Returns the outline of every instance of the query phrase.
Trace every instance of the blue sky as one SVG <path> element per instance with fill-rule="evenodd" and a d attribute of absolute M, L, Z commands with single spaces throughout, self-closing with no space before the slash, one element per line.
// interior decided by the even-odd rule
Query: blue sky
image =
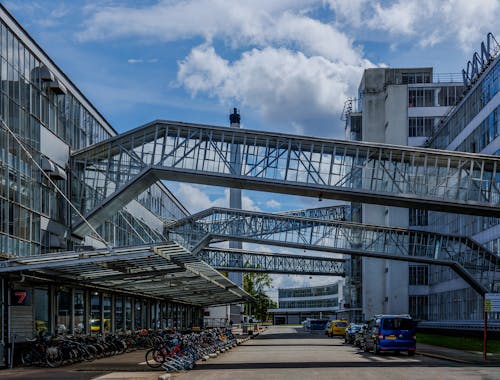
<path fill-rule="evenodd" d="M 436 73 L 459 73 L 489 31 L 500 37 L 497 17 L 500 12 L 500 0 L 401 0 L 391 1 L 369 0 L 257 0 L 249 1 L 195 0 L 97 1 L 73 0 L 10 0 L 2 2 L 8 9 L 120 133 L 158 118 L 227 126 L 229 110 L 237 106 L 241 111 L 243 128 L 343 138 L 343 126 L 340 117 L 344 101 L 355 94 L 364 68 L 380 66 L 402 67 L 433 66 Z M 193 213 L 210 206 L 227 204 L 227 193 L 223 189 L 185 184 L 168 184 Z M 257 193 L 246 191 L 243 204 L 246 208 L 268 211 L 324 206 L 316 200 Z M 332 279 L 301 278 L 294 276 L 276 276 L 275 286 L 284 286 L 323 283 Z"/>

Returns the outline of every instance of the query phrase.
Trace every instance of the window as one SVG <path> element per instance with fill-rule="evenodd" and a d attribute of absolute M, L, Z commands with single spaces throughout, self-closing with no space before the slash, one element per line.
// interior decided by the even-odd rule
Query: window
<path fill-rule="evenodd" d="M 430 72 L 415 72 L 413 73 L 402 73 L 401 76 L 401 80 L 402 84 L 424 83 L 431 83 L 431 76 Z"/>
<path fill-rule="evenodd" d="M 85 332 L 85 295 L 84 291 L 80 290 L 76 290 L 74 294 L 74 330 L 78 332 Z"/>
<path fill-rule="evenodd" d="M 103 294 L 103 314 L 104 312 L 103 319 L 104 317 L 103 327 L 105 332 L 110 332 L 111 330 L 111 319 L 112 315 L 111 304 L 111 296 L 107 294 Z"/>
<path fill-rule="evenodd" d="M 63 333 L 67 332 L 71 325 L 71 293 L 67 290 L 61 289 L 57 291 L 57 322 L 56 331 Z"/>
<path fill-rule="evenodd" d="M 142 312 L 143 306 L 141 300 L 135 300 L 134 317 L 135 319 L 134 324 L 134 328 L 139 329 L 143 327 L 144 325 L 142 319 Z"/>
<path fill-rule="evenodd" d="M 410 265 L 409 268 L 409 285 L 428 285 L 429 283 L 428 266 L 426 265 Z"/>
<path fill-rule="evenodd" d="M 428 295 L 420 295 L 416 296 L 409 296 L 409 310 L 410 314 L 414 319 L 421 320 L 428 320 Z"/>
<path fill-rule="evenodd" d="M 91 300 L 90 327 L 91 333 L 100 333 L 101 331 L 101 298 L 99 293 L 98 292 L 94 292 L 91 296 Z"/>
<path fill-rule="evenodd" d="M 410 208 L 409 211 L 409 225 L 412 226 L 427 226 L 428 224 L 428 210 L 424 210 L 420 209 Z"/>
<path fill-rule="evenodd" d="M 49 330 L 49 298 L 47 289 L 40 289 L 34 288 L 34 330 L 35 334 L 46 334 Z"/>
<path fill-rule="evenodd" d="M 132 304 L 131 297 L 125 297 L 125 328 L 128 330 L 132 329 Z"/>
<path fill-rule="evenodd" d="M 123 302 L 123 298 L 118 296 L 117 296 L 115 300 L 115 329 L 118 330 L 125 328 L 124 323 L 124 317 Z"/>
<path fill-rule="evenodd" d="M 388 330 L 411 330 L 412 328 L 412 320 L 407 318 L 385 318 L 383 321 L 383 329 Z"/>
<path fill-rule="evenodd" d="M 431 107 L 435 106 L 434 98 L 435 88 L 419 88 L 417 89 L 409 89 L 408 100 L 409 102 L 408 107 Z"/>

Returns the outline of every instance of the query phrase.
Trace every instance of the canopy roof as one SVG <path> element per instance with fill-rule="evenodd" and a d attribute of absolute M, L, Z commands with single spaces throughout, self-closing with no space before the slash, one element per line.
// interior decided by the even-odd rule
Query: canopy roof
<path fill-rule="evenodd" d="M 76 252 L 74 251 L 11 259 L 0 262 L 0 274 L 5 273 L 35 272 L 46 276 L 62 278 L 89 286 L 94 286 L 144 296 L 204 306 L 246 302 L 252 297 L 220 273 L 176 243 L 168 243 L 160 245 L 148 245 Z"/>

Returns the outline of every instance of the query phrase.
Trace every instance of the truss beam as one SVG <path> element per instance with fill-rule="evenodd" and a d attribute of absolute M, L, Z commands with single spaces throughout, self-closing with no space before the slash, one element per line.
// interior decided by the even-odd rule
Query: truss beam
<path fill-rule="evenodd" d="M 410 207 L 484 216 L 496 216 L 500 215 L 500 157 L 466 153 L 325 139 L 166 121 L 157 121 L 72 154 L 75 203 L 80 201 L 85 215 L 100 214 L 92 221 L 93 225 L 113 213 L 107 209 L 118 209 L 157 179 L 164 179 L 246 189 L 402 207 Z M 82 232 L 81 220 L 74 219 L 74 227 L 77 232 Z M 91 194 L 86 194 L 87 188 L 98 189 Z M 230 150 L 240 152 L 237 157 Z"/>
<path fill-rule="evenodd" d="M 214 208 L 191 216 L 169 226 L 169 237 L 197 253 L 202 248 L 212 240 L 234 240 L 343 254 L 452 266 L 470 284 L 481 294 L 491 287 L 497 276 L 499 259 L 489 251 L 470 238 L 433 233 L 424 231 L 368 225 L 342 221 L 317 219 L 304 217 L 270 214 L 248 211 Z"/>
<path fill-rule="evenodd" d="M 237 272 L 258 272 L 280 274 L 321 275 L 328 276 L 345 276 L 344 265 L 344 259 L 316 256 L 270 253 L 233 249 L 214 248 L 208 247 L 197 253 L 197 257 L 201 259 L 208 264 L 218 270 Z"/>

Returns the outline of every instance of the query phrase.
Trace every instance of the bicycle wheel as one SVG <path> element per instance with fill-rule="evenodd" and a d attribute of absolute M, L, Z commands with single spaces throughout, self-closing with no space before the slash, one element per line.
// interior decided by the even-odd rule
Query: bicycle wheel
<path fill-rule="evenodd" d="M 160 350 L 155 349 L 151 349 L 146 352 L 145 356 L 146 364 L 151 368 L 159 368 L 165 362 L 165 358 L 161 352 Z"/>
<path fill-rule="evenodd" d="M 26 350 L 21 353 L 21 361 L 23 365 L 28 366 L 29 366 L 33 364 L 33 354 L 31 350 Z"/>
<path fill-rule="evenodd" d="M 46 362 L 48 366 L 53 368 L 58 367 L 62 364 L 63 358 L 61 352 L 55 347 L 50 347 L 48 348 L 47 349 L 46 358 Z"/>

